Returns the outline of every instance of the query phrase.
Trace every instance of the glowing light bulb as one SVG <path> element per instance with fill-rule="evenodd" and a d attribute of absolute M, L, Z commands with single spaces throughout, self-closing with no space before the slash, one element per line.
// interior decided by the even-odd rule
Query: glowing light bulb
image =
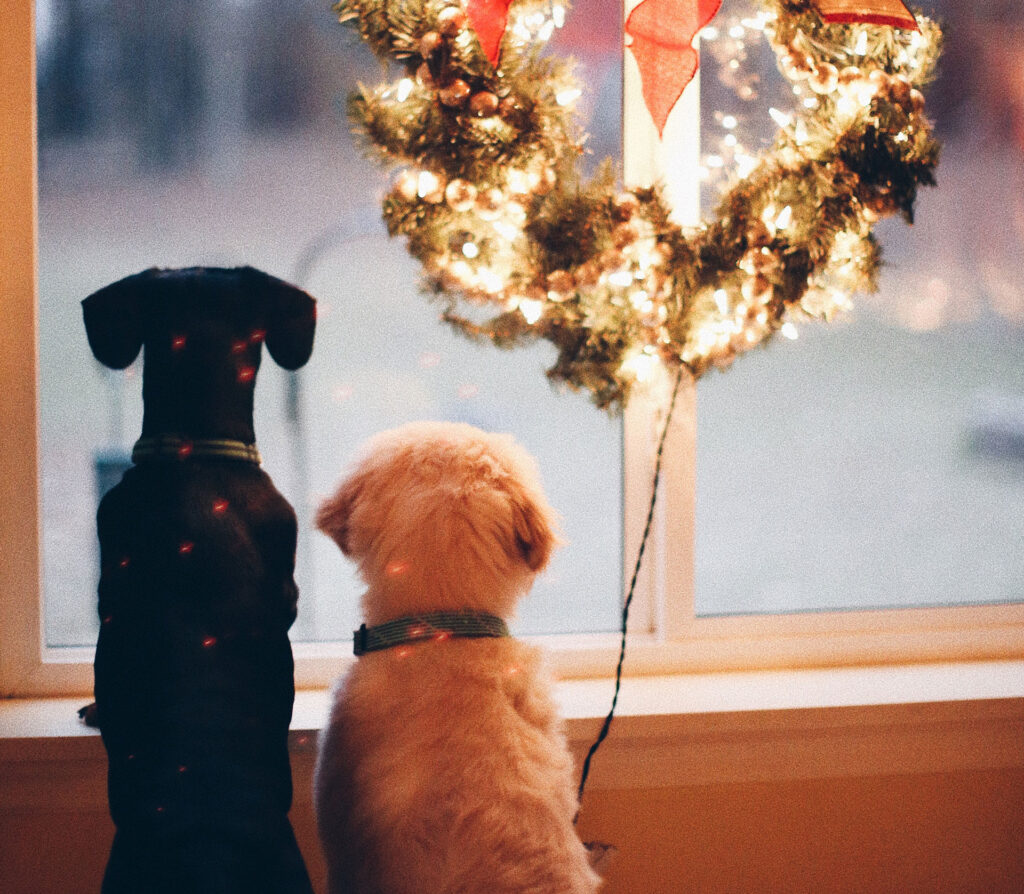
<path fill-rule="evenodd" d="M 495 271 L 489 268 L 481 268 L 478 273 L 479 280 L 483 289 L 490 294 L 499 294 L 504 288 L 505 283 L 504 278 Z"/>
<path fill-rule="evenodd" d="M 417 194 L 421 199 L 436 192 L 440 186 L 440 180 L 433 172 L 425 170 L 419 173 L 417 181 Z"/>
<path fill-rule="evenodd" d="M 557 92 L 555 97 L 556 101 L 559 106 L 568 106 L 576 100 L 582 95 L 582 91 L 576 87 L 567 87 Z"/>
<path fill-rule="evenodd" d="M 647 294 L 644 290 L 639 289 L 632 292 L 629 296 L 630 303 L 635 309 L 640 310 L 646 305 L 651 303 Z"/>
<path fill-rule="evenodd" d="M 787 228 L 792 221 L 792 207 L 788 204 L 778 215 L 775 219 L 774 224 L 777 230 L 783 230 Z"/>
<path fill-rule="evenodd" d="M 399 102 L 403 102 L 408 99 L 412 92 L 414 85 L 412 78 L 402 78 L 399 82 L 397 88 L 396 97 Z"/>
<path fill-rule="evenodd" d="M 790 340 L 796 340 L 799 335 L 797 328 L 792 322 L 785 322 L 781 328 L 780 333 L 786 338 Z"/>
<path fill-rule="evenodd" d="M 644 350 L 640 351 L 634 351 L 628 355 L 621 365 L 621 370 L 625 373 L 631 375 L 639 382 L 645 382 L 649 380 L 659 362 L 657 356 Z"/>
<path fill-rule="evenodd" d="M 465 242 L 462 247 L 462 252 L 465 257 L 471 259 L 478 257 L 479 253 L 479 248 L 474 242 Z"/>
<path fill-rule="evenodd" d="M 745 178 L 758 166 L 758 159 L 754 156 L 738 153 L 735 158 L 737 173 L 740 178 Z"/>
<path fill-rule="evenodd" d="M 532 299 L 522 299 L 519 303 L 519 310 L 528 325 L 532 325 L 539 320 L 543 312 L 543 301 Z"/>
<path fill-rule="evenodd" d="M 725 314 L 729 313 L 729 297 L 728 292 L 724 289 L 719 289 L 714 292 L 714 301 L 720 313 Z"/>

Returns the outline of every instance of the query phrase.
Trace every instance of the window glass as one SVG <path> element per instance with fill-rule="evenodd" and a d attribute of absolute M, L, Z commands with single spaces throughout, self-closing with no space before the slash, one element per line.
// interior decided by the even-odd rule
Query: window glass
<path fill-rule="evenodd" d="M 1024 19 L 1019 2 L 922 2 L 924 13 L 948 25 L 941 75 L 928 92 L 928 107 L 944 143 L 936 188 L 921 191 L 914 228 L 888 220 L 877 229 L 886 259 L 877 296 L 856 296 L 854 313 L 828 326 L 804 325 L 793 343 L 782 338 L 743 357 L 726 374 L 710 373 L 698 386 L 697 610 L 700 615 L 740 614 L 1020 601 L 1024 590 L 1024 348 Z M 775 131 L 766 111 L 787 101 L 770 47 L 746 32 L 743 66 L 730 66 L 738 50 L 729 30 L 744 14 L 744 3 L 725 3 L 719 22 L 719 39 L 705 42 L 702 63 L 703 155 L 729 159 L 729 133 L 757 148 Z M 709 182 L 706 205 L 713 206 L 714 182 Z"/>
<path fill-rule="evenodd" d="M 105 370 L 91 358 L 78 302 L 94 289 L 147 267 L 251 264 L 307 288 L 321 303 L 313 360 L 296 376 L 283 373 L 266 356 L 258 378 L 256 431 L 266 469 L 297 510 L 301 528 L 297 576 L 301 590 L 297 640 L 347 638 L 356 622 L 359 582 L 331 542 L 311 530 L 310 516 L 319 498 L 331 488 L 356 446 L 375 431 L 417 418 L 453 419 L 513 433 L 537 457 L 549 497 L 562 516 L 565 546 L 522 606 L 518 628 L 525 633 L 614 630 L 621 591 L 622 424 L 594 410 L 583 396 L 554 392 L 542 372 L 554 359 L 544 345 L 510 354 L 471 344 L 440 325 L 435 307 L 418 291 L 419 269 L 383 232 L 378 206 L 385 178 L 351 138 L 344 112 L 346 94 L 361 80 L 373 82 L 382 75 L 379 65 L 322 0 L 207 0 L 38 0 L 40 405 L 46 642 L 53 647 L 95 643 L 98 561 L 94 518 L 98 497 L 119 478 L 141 426 L 141 363 L 122 373 Z M 555 42 L 556 51 L 577 55 L 588 90 L 585 104 L 595 157 L 619 152 L 620 9 L 604 0 L 582 0 Z"/>

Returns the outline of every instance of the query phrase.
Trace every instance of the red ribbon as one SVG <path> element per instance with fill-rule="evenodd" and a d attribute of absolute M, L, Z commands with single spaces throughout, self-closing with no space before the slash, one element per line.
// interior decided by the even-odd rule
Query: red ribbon
<path fill-rule="evenodd" d="M 919 30 L 915 18 L 900 0 L 812 0 L 824 20 L 829 23 L 844 24 L 859 23 L 891 26 L 911 30 Z"/>
<path fill-rule="evenodd" d="M 624 30 L 632 39 L 629 47 L 640 69 L 643 98 L 661 136 L 670 113 L 699 66 L 699 55 L 691 45 L 697 33 L 718 13 L 722 0 L 644 0 L 630 13 Z"/>
<path fill-rule="evenodd" d="M 467 0 L 465 7 L 467 16 L 476 33 L 482 48 L 490 63 L 496 67 L 500 58 L 502 39 L 507 26 L 508 10 L 512 0 Z"/>

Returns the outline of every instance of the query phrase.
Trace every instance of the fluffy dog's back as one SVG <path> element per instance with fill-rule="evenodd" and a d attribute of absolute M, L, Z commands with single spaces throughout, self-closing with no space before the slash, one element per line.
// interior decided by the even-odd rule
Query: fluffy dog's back
<path fill-rule="evenodd" d="M 324 847 L 330 868 L 329 892 L 369 894 L 484 894 L 572 894 L 595 891 L 598 883 L 571 823 L 575 810 L 571 760 L 537 650 L 511 639 L 430 642 L 364 656 L 339 684 L 316 772 L 316 804 Z"/>
<path fill-rule="evenodd" d="M 576 807 L 571 761 L 537 651 L 508 637 L 461 638 L 458 632 L 414 644 L 403 639 L 362 655 L 340 684 L 320 752 L 316 778 L 316 804 L 332 894 L 587 894 L 599 886 L 572 823 Z M 450 611 L 507 620 L 556 546 L 555 514 L 544 497 L 532 458 L 508 436 L 489 434 L 464 424 L 414 423 L 379 435 L 351 473 L 319 508 L 317 523 L 357 565 L 368 586 L 361 603 L 369 629 Z"/>

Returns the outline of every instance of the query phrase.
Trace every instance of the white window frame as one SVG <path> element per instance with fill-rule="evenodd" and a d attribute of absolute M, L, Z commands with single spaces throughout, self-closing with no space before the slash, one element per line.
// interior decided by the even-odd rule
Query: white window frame
<path fill-rule="evenodd" d="M 1024 604 L 707 618 L 696 617 L 694 591 L 694 533 L 697 418 L 695 388 L 690 383 L 680 393 L 668 438 L 654 525 L 630 622 L 631 637 L 626 673 L 636 676 L 746 669 L 1011 659 L 1024 655 Z M 37 231 L 34 6 L 32 0 L 10 0 L 0 6 L 0 31 L 5 45 L 0 61 L 0 279 L 3 319 L 0 338 L 0 526 L 0 696 L 88 695 L 92 688 L 92 649 L 46 647 L 42 611 L 38 428 Z M 660 142 L 642 104 L 637 67 L 628 51 L 624 60 L 624 168 L 627 181 L 635 186 L 664 181 L 683 222 L 692 221 L 698 212 L 694 172 L 699 152 L 699 95 L 695 84 L 685 93 Z M 628 584 L 648 506 L 656 445 L 667 396 L 667 373 L 635 398 L 625 414 L 624 577 Z M 619 653 L 617 635 L 538 636 L 549 651 L 557 673 L 566 680 L 609 676 Z M 351 660 L 349 643 L 297 643 L 296 684 L 301 688 L 324 687 Z"/>

